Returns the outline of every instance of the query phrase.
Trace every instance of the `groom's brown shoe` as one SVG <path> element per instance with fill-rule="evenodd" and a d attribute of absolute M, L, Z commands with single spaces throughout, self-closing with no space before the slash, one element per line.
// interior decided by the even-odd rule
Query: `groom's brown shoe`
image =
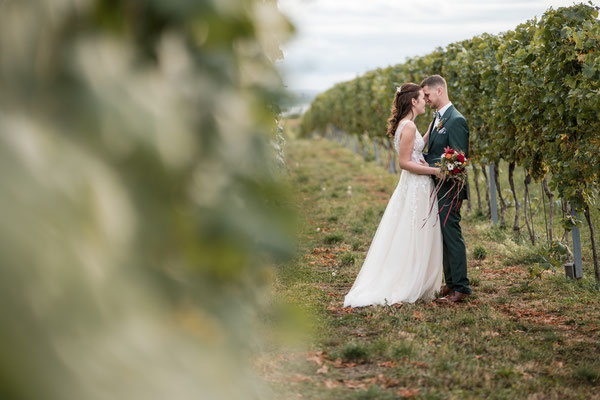
<path fill-rule="evenodd" d="M 471 295 L 463 293 L 455 291 L 451 295 L 441 298 L 437 300 L 439 303 L 447 303 L 445 304 L 452 303 L 459 303 L 464 301 L 464 300 Z"/>
<path fill-rule="evenodd" d="M 453 290 L 447 286 L 445 285 L 441 287 L 438 297 L 443 298 L 441 297 L 445 297 L 451 294 L 452 294 Z"/>

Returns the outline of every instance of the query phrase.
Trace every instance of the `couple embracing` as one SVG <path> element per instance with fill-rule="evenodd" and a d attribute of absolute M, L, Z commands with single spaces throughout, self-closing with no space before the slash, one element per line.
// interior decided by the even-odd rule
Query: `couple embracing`
<path fill-rule="evenodd" d="M 399 181 L 389 201 L 360 271 L 344 302 L 345 307 L 359 307 L 378 304 L 385 305 L 406 302 L 412 303 L 419 299 L 432 300 L 439 296 L 436 301 L 442 303 L 460 303 L 472 293 L 467 274 L 466 248 L 460 225 L 460 207 L 451 206 L 450 198 L 466 199 L 468 193 L 464 188 L 458 193 L 447 193 L 454 189 L 451 182 L 444 182 L 435 199 L 430 198 L 440 177 L 440 169 L 436 166 L 446 147 L 461 151 L 468 157 L 469 143 L 469 130 L 465 119 L 449 100 L 446 80 L 438 75 L 433 75 L 424 80 L 420 86 L 413 83 L 406 83 L 396 90 L 388 125 L 388 134 L 392 137 L 402 171 Z M 420 134 L 414 122 L 417 116 L 424 113 L 426 102 L 436 111 L 425 135 Z M 442 287 L 442 269 L 445 283 Z M 427 153 L 422 153 L 427 143 Z M 436 217 L 443 214 L 445 219 Z"/>

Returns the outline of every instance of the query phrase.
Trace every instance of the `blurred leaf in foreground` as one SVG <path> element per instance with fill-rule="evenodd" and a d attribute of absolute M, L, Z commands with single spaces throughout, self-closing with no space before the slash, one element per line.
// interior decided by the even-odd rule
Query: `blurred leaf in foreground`
<path fill-rule="evenodd" d="M 265 398 L 247 366 L 247 356 L 259 338 L 254 328 L 270 276 L 268 262 L 290 254 L 290 221 L 286 207 L 286 193 L 277 179 L 277 164 L 269 142 L 276 128 L 272 105 L 281 95 L 281 81 L 271 65 L 291 28 L 272 1 L 253 0 L 237 1 L 0 0 L 0 261 L 0 319 L 0 397 L 7 399 L 234 399 Z"/>

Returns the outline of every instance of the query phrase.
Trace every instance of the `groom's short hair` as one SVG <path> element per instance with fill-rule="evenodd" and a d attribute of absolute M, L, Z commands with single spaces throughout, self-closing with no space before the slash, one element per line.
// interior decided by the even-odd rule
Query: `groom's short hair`
<path fill-rule="evenodd" d="M 446 92 L 447 92 L 447 85 L 446 81 L 442 76 L 438 75 L 432 75 L 423 80 L 420 86 L 422 88 L 426 86 L 435 87 L 443 87 Z"/>

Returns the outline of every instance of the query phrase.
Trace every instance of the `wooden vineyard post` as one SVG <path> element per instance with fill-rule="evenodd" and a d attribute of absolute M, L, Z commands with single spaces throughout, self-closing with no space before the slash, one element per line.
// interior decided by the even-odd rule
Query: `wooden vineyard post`
<path fill-rule="evenodd" d="M 477 199 L 478 209 L 481 210 L 482 208 L 481 202 L 481 198 L 478 179 L 479 181 L 479 172 L 475 164 L 474 166 L 473 164 L 474 182 L 477 195 Z"/>
<path fill-rule="evenodd" d="M 487 216 L 491 218 L 491 210 L 490 193 L 489 186 L 490 188 L 489 180 L 484 165 L 481 165 L 481 170 L 486 182 L 485 188 L 485 192 L 486 202 L 488 207 L 488 211 Z"/>
<path fill-rule="evenodd" d="M 572 229 L 573 254 L 574 258 L 574 278 L 578 279 L 582 278 L 583 274 L 582 267 L 582 256 L 580 235 L 580 231 L 578 226 L 574 226 Z M 571 210 L 571 214 L 578 220 L 578 215 L 575 209 L 573 207 Z"/>
<path fill-rule="evenodd" d="M 494 176 L 495 176 L 494 167 L 494 163 L 489 166 L 489 175 L 490 179 L 488 179 L 489 183 L 489 190 L 491 198 L 490 201 L 491 210 L 491 214 L 493 225 L 498 225 L 498 214 L 496 196 L 496 188 Z"/>
<path fill-rule="evenodd" d="M 596 286 L 600 285 L 600 269 L 598 263 L 598 256 L 596 246 L 595 238 L 594 229 L 589 207 L 589 204 L 587 204 L 584 210 L 584 214 L 586 218 L 588 224 L 590 235 L 592 251 L 592 259 L 594 267 L 594 273 L 596 282 Z"/>

